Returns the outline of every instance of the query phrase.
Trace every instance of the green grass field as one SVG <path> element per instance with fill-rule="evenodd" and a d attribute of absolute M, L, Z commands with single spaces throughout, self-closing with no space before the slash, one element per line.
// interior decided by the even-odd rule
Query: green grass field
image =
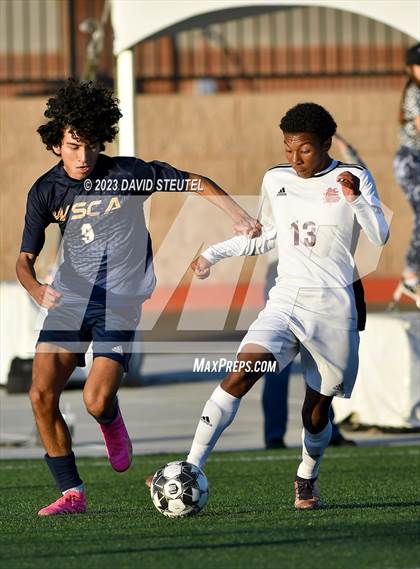
<path fill-rule="evenodd" d="M 320 485 L 327 507 L 321 511 L 298 512 L 294 510 L 292 484 L 298 459 L 298 450 L 224 453 L 213 453 L 206 470 L 210 485 L 210 502 L 199 516 L 182 519 L 168 519 L 157 512 L 143 483 L 144 477 L 163 463 L 179 458 L 172 455 L 136 457 L 132 468 L 125 474 L 114 473 L 105 459 L 79 459 L 79 470 L 88 490 L 89 513 L 85 515 L 37 518 L 36 510 L 57 498 L 45 464 L 40 460 L 0 461 L 1 506 L 0 529 L 0 566 L 6 568 L 101 568 L 114 567 L 223 569 L 233 567 L 247 568 L 358 569 L 410 569 L 420 566 L 420 447 L 373 447 L 328 450 L 323 464 Z"/>

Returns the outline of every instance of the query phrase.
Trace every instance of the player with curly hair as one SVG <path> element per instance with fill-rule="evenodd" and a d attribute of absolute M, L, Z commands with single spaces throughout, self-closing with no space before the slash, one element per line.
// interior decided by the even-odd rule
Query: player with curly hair
<path fill-rule="evenodd" d="M 254 235 L 260 233 L 260 225 L 218 186 L 206 177 L 183 171 L 160 161 L 147 162 L 132 157 L 110 157 L 102 153 L 106 143 L 114 140 L 121 115 L 117 100 L 109 89 L 90 82 L 81 82 L 71 79 L 48 101 L 45 116 L 48 120 L 38 131 L 46 147 L 62 159 L 36 181 L 29 192 L 21 250 L 16 267 L 18 279 L 38 305 L 48 310 L 36 347 L 30 398 L 38 429 L 46 452 L 45 460 L 62 495 L 58 500 L 38 512 L 40 516 L 86 512 L 86 493 L 77 468 L 70 434 L 59 408 L 60 395 L 75 367 L 85 365 L 85 353 L 89 344 L 93 342 L 93 364 L 86 381 L 83 393 L 86 409 L 100 425 L 111 467 L 118 472 L 128 470 L 132 459 L 132 445 L 119 408 L 117 396 L 123 373 L 127 369 L 142 302 L 152 294 L 156 281 L 153 268 L 151 241 L 144 219 L 143 204 L 152 193 L 168 187 L 188 191 L 200 187 L 198 194 L 213 202 L 232 218 L 236 233 Z M 51 223 L 58 223 L 62 237 L 63 260 L 51 285 L 43 284 L 36 277 L 35 264 L 44 244 L 46 227 Z"/>
<path fill-rule="evenodd" d="M 380 246 L 388 240 L 388 226 L 385 220 L 372 176 L 367 169 L 357 165 L 345 164 L 331 158 L 329 152 L 336 125 L 331 115 L 321 106 L 313 103 L 303 103 L 291 108 L 281 120 L 280 127 L 283 132 L 285 152 L 289 163 L 275 166 L 265 174 L 262 186 L 262 235 L 251 239 L 239 236 L 212 246 L 193 262 L 192 267 L 199 278 L 207 278 L 213 264 L 227 257 L 265 253 L 278 246 L 278 275 L 265 307 L 248 331 L 238 349 L 236 367 L 213 392 L 203 410 L 187 461 L 201 468 L 223 431 L 233 421 L 242 398 L 261 376 L 261 362 L 277 360 L 279 373 L 300 353 L 307 392 L 302 407 L 303 430 L 302 434 L 303 450 L 295 481 L 295 508 L 312 509 L 322 506 L 317 480 L 322 457 L 331 437 L 330 406 L 334 396 L 349 398 L 356 379 L 358 364 L 359 330 L 364 329 L 365 309 L 362 284 L 355 277 L 354 249 L 361 227 L 370 241 Z"/>

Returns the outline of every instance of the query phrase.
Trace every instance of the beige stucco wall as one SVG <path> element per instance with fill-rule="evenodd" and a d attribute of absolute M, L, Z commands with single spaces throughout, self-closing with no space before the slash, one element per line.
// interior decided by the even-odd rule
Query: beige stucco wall
<path fill-rule="evenodd" d="M 225 94 L 204 96 L 186 95 L 144 95 L 138 97 L 138 121 L 139 155 L 146 160 L 157 159 L 172 163 L 180 168 L 206 174 L 232 194 L 254 194 L 258 192 L 263 172 L 272 165 L 284 161 L 280 131 L 277 125 L 281 117 L 288 108 L 298 102 L 312 100 L 325 106 L 334 116 L 339 126 L 339 131 L 355 145 L 373 173 L 383 202 L 395 212 L 391 239 L 382 256 L 377 274 L 383 276 L 397 275 L 401 270 L 412 221 L 411 211 L 392 176 L 392 159 L 397 146 L 397 117 L 400 90 L 382 91 L 378 89 L 325 92 L 320 88 L 316 92 L 301 91 L 253 94 Z M 44 149 L 35 130 L 41 121 L 45 98 L 27 98 L 23 99 L 3 99 L 0 104 L 1 139 L 0 160 L 2 179 L 0 194 L 1 252 L 0 279 L 14 279 L 14 263 L 18 253 L 23 223 L 26 194 L 33 181 L 54 164 L 56 159 Z M 173 252 L 166 251 L 162 284 L 171 280 L 178 257 L 176 247 L 199 247 L 201 235 L 206 234 L 204 240 L 227 235 L 229 224 L 222 214 L 196 198 L 191 215 L 183 226 L 183 233 Z M 152 198 L 151 219 L 151 230 L 156 251 L 163 240 L 185 198 L 177 195 L 157 195 Z M 228 267 L 218 278 L 229 280 Z"/>

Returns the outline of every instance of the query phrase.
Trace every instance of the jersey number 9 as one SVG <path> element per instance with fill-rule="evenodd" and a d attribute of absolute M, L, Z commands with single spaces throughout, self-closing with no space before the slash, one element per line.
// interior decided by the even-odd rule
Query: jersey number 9
<path fill-rule="evenodd" d="M 81 229 L 82 239 L 86 244 L 91 243 L 94 239 L 95 235 L 91 224 L 90 223 L 86 223 L 82 225 Z"/>

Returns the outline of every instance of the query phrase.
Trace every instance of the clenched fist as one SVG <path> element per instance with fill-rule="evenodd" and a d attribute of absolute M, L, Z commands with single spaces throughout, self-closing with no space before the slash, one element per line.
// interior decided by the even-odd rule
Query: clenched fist
<path fill-rule="evenodd" d="M 191 268 L 194 272 L 196 277 L 202 280 L 206 278 L 210 275 L 210 270 L 211 264 L 201 255 L 195 259 L 191 264 Z"/>
<path fill-rule="evenodd" d="M 45 284 L 41 284 L 37 283 L 39 284 L 28 291 L 29 293 L 39 306 L 49 309 L 54 309 L 59 305 L 60 301 L 61 293 L 60 293 L 50 286 Z"/>
<path fill-rule="evenodd" d="M 354 202 L 361 193 L 359 188 L 360 184 L 360 179 L 348 171 L 346 171 L 337 176 L 337 181 L 341 186 L 342 191 L 345 198 L 348 202 Z"/>
<path fill-rule="evenodd" d="M 233 228 L 236 235 L 246 235 L 251 238 L 258 237 L 261 233 L 262 226 L 260 222 L 256 219 L 250 216 L 244 211 L 239 217 L 234 220 L 234 224 Z"/>

